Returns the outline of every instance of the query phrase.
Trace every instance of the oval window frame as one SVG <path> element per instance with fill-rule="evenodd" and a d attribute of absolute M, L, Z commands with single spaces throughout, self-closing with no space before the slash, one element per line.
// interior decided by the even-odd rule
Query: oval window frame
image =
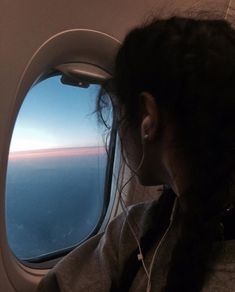
<path fill-rule="evenodd" d="M 73 63 L 85 63 L 100 68 L 112 76 L 114 62 L 114 58 L 120 45 L 119 41 L 111 36 L 101 32 L 87 29 L 74 29 L 61 32 L 53 36 L 41 45 L 31 58 L 28 63 L 19 81 L 12 105 L 7 128 L 8 130 L 4 149 L 3 174 L 4 182 L 3 187 L 5 187 L 9 148 L 16 119 L 22 103 L 27 93 L 33 85 L 44 78 L 46 73 L 54 71 L 60 64 Z M 2 248 L 3 264 L 7 272 L 10 281 L 13 287 L 21 288 L 28 291 L 34 290 L 35 284 L 44 274 L 60 260 L 60 258 L 52 259 L 46 262 L 40 263 L 25 264 L 16 258 L 11 251 L 8 245 L 6 233 L 5 220 L 5 202 L 1 207 L 3 216 L 1 226 L 4 235 L 2 239 Z M 103 230 L 112 215 L 112 207 L 110 203 L 107 210 L 107 215 L 100 226 L 100 230 Z M 110 184 L 112 200 L 115 198 L 115 185 L 113 182 Z M 116 169 L 118 164 L 114 162 Z"/>
<path fill-rule="evenodd" d="M 96 224 L 92 230 L 88 234 L 88 235 L 81 240 L 76 244 L 71 245 L 48 253 L 30 258 L 25 259 L 17 258 L 20 262 L 27 266 L 31 267 L 35 264 L 42 263 L 55 259 L 60 258 L 64 256 L 75 248 L 80 245 L 91 237 L 99 232 L 105 218 L 110 215 L 107 211 L 110 204 L 112 207 L 114 199 L 111 193 L 112 180 L 112 176 L 114 161 L 116 141 L 116 134 L 115 117 L 113 117 L 112 129 L 111 129 L 108 148 L 110 149 L 108 156 L 107 163 L 105 170 L 104 200 L 103 205 L 100 216 Z M 58 66 L 49 72 L 43 75 L 33 86 L 34 86 L 53 76 L 60 75 L 67 78 L 69 82 L 76 83 L 83 82 L 91 84 L 98 84 L 102 88 L 111 77 L 112 76 L 100 68 L 90 64 L 82 63 L 68 63 L 66 64 L 62 64 Z M 15 252 L 12 250 L 13 254 Z M 110 98 L 112 103 L 111 96 Z M 76 84 L 72 84 L 76 86 Z"/>

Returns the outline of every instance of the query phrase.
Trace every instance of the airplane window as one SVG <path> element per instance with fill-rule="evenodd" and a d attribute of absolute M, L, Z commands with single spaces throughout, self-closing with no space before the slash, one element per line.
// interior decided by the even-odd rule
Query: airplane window
<path fill-rule="evenodd" d="M 38 83 L 28 92 L 19 112 L 15 125 L 10 146 L 6 185 L 6 223 L 8 242 L 14 254 L 21 260 L 35 261 L 41 258 L 43 259 L 55 253 L 69 249 L 77 245 L 87 238 L 97 230 L 107 207 L 107 198 L 105 198 L 105 186 L 107 178 L 106 171 L 109 161 L 107 152 L 112 139 L 103 136 L 107 129 L 98 122 L 95 111 L 97 94 L 102 86 L 95 84 L 81 83 L 77 86 L 72 86 L 63 82 L 61 75 L 54 75 Z M 107 121 L 112 125 L 112 114 L 109 110 Z"/>

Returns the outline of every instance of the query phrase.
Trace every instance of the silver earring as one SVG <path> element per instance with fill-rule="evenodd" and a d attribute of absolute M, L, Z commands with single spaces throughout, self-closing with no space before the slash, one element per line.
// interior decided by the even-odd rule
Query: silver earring
<path fill-rule="evenodd" d="M 143 137 L 143 143 L 147 142 L 149 139 L 149 135 L 147 134 L 146 133 Z"/>
<path fill-rule="evenodd" d="M 147 134 L 144 135 L 144 140 L 148 140 L 149 139 L 149 135 Z"/>

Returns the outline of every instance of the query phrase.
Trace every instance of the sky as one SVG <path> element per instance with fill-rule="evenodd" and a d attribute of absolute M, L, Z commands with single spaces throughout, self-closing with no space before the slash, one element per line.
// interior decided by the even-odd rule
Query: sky
<path fill-rule="evenodd" d="M 19 112 L 14 129 L 10 148 L 10 152 L 23 151 L 77 147 L 86 147 L 103 146 L 102 137 L 105 129 L 97 121 L 97 116 L 94 112 L 96 103 L 96 99 L 100 86 L 98 85 L 91 85 L 87 88 L 82 88 L 73 86 L 65 85 L 60 82 L 60 76 L 53 76 L 35 85 L 27 94 Z"/>

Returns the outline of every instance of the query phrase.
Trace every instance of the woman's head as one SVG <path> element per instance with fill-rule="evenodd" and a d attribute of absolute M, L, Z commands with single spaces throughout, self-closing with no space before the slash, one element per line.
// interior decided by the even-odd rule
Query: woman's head
<path fill-rule="evenodd" d="M 178 176 L 177 180 L 184 183 L 184 187 L 178 188 L 181 224 L 178 240 L 173 252 L 165 291 L 200 291 L 205 276 L 211 248 L 213 242 L 218 239 L 218 230 L 221 217 L 228 204 L 234 203 L 234 194 L 230 191 L 233 183 L 235 161 L 235 32 L 228 23 L 222 20 L 204 20 L 173 17 L 169 19 L 156 20 L 149 24 L 132 30 L 126 37 L 117 55 L 114 79 L 116 94 L 117 111 L 120 118 L 120 134 L 126 156 L 132 167 L 136 170 L 144 152 L 143 165 L 138 173 L 142 182 L 146 184 L 174 181 L 174 176 Z"/>
<path fill-rule="evenodd" d="M 234 150 L 235 144 L 234 139 L 235 121 L 234 117 L 235 107 L 235 33 L 228 23 L 222 20 L 201 20 L 174 17 L 164 20 L 156 20 L 151 23 L 133 30 L 127 35 L 117 55 L 114 79 L 118 106 L 122 120 L 121 135 L 124 146 L 128 152 L 133 153 L 133 146 L 128 149 L 125 145 L 135 144 L 139 150 L 136 155 L 141 159 L 141 141 L 146 134 L 150 136 L 148 143 L 159 141 L 155 146 L 159 147 L 155 152 L 164 151 L 161 147 L 171 146 L 169 142 L 185 162 L 190 166 L 188 170 L 195 179 L 209 174 L 213 176 L 212 183 L 216 179 L 224 180 L 234 167 Z M 166 128 L 167 129 L 168 143 L 163 136 Z M 221 171 L 213 172 L 216 166 L 220 166 Z M 150 148 L 152 160 L 154 153 L 154 149 Z M 135 137 L 131 142 L 131 134 Z"/>

